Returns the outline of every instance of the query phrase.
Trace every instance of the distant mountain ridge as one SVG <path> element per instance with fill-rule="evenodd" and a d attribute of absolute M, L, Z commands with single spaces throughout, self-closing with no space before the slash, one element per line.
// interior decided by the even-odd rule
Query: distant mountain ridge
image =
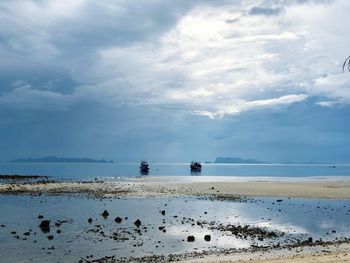
<path fill-rule="evenodd" d="M 260 161 L 253 159 L 243 159 L 236 157 L 217 157 L 214 163 L 236 163 L 253 164 L 259 164 L 268 163 L 266 162 Z"/>
<path fill-rule="evenodd" d="M 57 163 L 113 163 L 113 161 L 110 161 L 102 159 L 96 160 L 97 159 L 85 158 L 71 158 L 63 157 L 49 156 L 45 156 L 47 157 L 37 158 L 30 158 L 32 157 L 26 158 L 21 158 L 9 161 L 12 162 L 17 162 L 34 163 L 45 162 L 50 163 L 48 162 Z"/>

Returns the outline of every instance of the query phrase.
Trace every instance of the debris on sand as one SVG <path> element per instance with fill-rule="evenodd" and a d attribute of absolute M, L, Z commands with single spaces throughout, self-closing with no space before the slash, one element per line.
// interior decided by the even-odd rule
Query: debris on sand
<path fill-rule="evenodd" d="M 141 222 L 138 218 L 134 223 L 134 225 L 138 228 L 141 226 Z"/>
<path fill-rule="evenodd" d="M 122 222 L 122 218 L 120 217 L 116 217 L 114 221 L 119 224 Z"/>

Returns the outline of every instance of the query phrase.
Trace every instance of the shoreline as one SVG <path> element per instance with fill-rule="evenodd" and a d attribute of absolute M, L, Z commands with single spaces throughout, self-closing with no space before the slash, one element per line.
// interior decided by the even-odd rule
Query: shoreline
<path fill-rule="evenodd" d="M 255 180 L 247 181 L 236 181 L 211 178 L 210 182 L 190 179 L 176 181 L 172 178 L 165 178 L 155 177 L 117 181 L 55 181 L 50 179 L 37 181 L 18 180 L 16 176 L 16 180 L 4 180 L 0 185 L 0 194 L 86 194 L 101 197 L 111 197 L 115 196 L 122 197 L 157 197 L 198 196 L 203 196 L 224 198 L 237 197 L 280 197 L 332 199 L 350 199 L 350 181 L 331 180 L 323 181 L 297 181 L 280 181 L 282 180 L 272 181 Z"/>

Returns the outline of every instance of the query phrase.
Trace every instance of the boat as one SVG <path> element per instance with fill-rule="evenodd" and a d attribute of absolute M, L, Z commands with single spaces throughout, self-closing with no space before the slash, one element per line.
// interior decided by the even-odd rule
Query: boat
<path fill-rule="evenodd" d="M 192 172 L 200 172 L 202 167 L 202 165 L 198 162 L 196 162 L 192 161 L 190 165 L 190 168 Z"/>
<path fill-rule="evenodd" d="M 147 161 L 141 161 L 140 165 L 139 169 L 140 167 L 140 172 L 143 174 L 148 174 L 148 173 L 150 169 L 149 165 Z"/>

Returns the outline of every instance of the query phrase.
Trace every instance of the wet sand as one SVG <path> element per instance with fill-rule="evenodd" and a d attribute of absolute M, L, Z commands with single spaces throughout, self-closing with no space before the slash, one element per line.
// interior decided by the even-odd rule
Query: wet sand
<path fill-rule="evenodd" d="M 168 196 L 206 196 L 221 197 L 254 196 L 285 197 L 319 198 L 340 199 L 350 199 L 350 182 L 332 181 L 297 181 L 289 182 L 273 181 L 225 182 L 218 182 L 214 181 L 210 182 L 177 182 L 165 180 L 153 181 L 121 181 L 99 182 L 56 182 L 44 181 L 28 183 L 8 182 L 4 184 L 0 184 L 0 193 L 7 194 L 15 194 L 28 193 L 37 194 L 41 193 L 54 194 L 82 193 L 100 196 L 130 196 L 145 197 Z"/>
<path fill-rule="evenodd" d="M 308 248 L 301 251 L 299 250 L 288 250 L 261 252 L 255 252 L 247 254 L 220 255 L 222 256 L 211 255 L 196 259 L 182 260 L 178 262 L 185 263 L 197 263 L 201 262 L 206 263 L 234 263 L 239 262 L 262 263 L 314 263 L 318 262 L 325 263 L 337 263 L 344 262 L 342 263 L 350 262 L 350 244 L 342 244 L 338 245 L 333 245 L 326 248 L 322 247 Z"/>
<path fill-rule="evenodd" d="M 301 251 L 279 251 L 276 253 L 267 252 L 265 253 L 257 252 L 248 254 L 238 255 L 230 255 L 220 256 L 212 255 L 201 258 L 195 259 L 183 260 L 179 262 L 184 263 L 239 263 L 247 263 L 245 262 L 254 263 L 314 263 L 318 262 L 325 263 L 345 263 L 350 262 L 350 244 L 343 244 L 339 246 L 330 246 L 325 249 L 320 248 L 311 250 Z"/>

